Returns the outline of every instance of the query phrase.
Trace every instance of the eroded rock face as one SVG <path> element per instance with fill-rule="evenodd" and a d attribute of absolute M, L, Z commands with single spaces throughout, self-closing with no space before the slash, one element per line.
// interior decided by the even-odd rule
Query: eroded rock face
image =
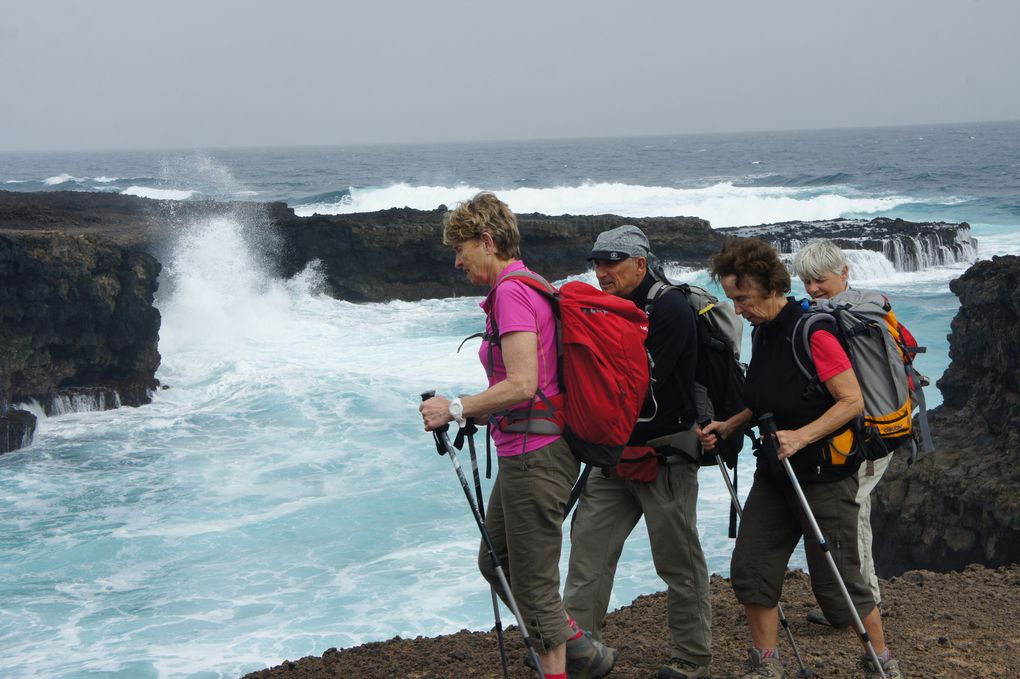
<path fill-rule="evenodd" d="M 441 242 L 444 205 L 432 210 L 397 208 L 368 213 L 299 217 L 283 203 L 188 201 L 163 201 L 111 194 L 75 192 L 17 193 L 0 190 L 0 231 L 60 230 L 71 233 L 101 236 L 127 248 L 147 252 L 164 261 L 178 238 L 201 220 L 224 218 L 241 222 L 254 250 L 273 275 L 292 276 L 315 262 L 324 279 L 326 295 L 357 302 L 406 300 L 480 294 L 453 265 L 453 252 Z M 772 243 L 783 252 L 791 252 L 811 238 L 832 237 L 844 248 L 882 251 L 901 271 L 950 262 L 974 260 L 976 245 L 966 224 L 916 223 L 890 219 L 796 222 L 713 230 L 707 221 L 695 217 L 631 218 L 613 216 L 519 214 L 523 256 L 529 266 L 554 281 L 586 270 L 586 257 L 599 232 L 630 222 L 646 231 L 654 252 L 662 259 L 695 268 L 703 268 L 728 235 L 756 235 Z"/>
<path fill-rule="evenodd" d="M 977 263 L 950 285 L 962 302 L 950 335 L 951 366 L 938 384 L 945 402 L 929 415 L 937 453 L 922 458 L 908 470 L 903 455 L 895 459 L 875 494 L 872 515 L 875 560 L 880 574 L 887 578 L 912 568 L 939 570 L 959 569 L 972 562 L 993 566 L 1020 562 L 1020 341 L 1020 258 L 1011 255 Z"/>
<path fill-rule="evenodd" d="M 831 239 L 843 249 L 862 249 L 880 253 L 891 262 L 897 271 L 917 271 L 936 266 L 962 262 L 973 262 L 977 256 L 977 241 L 971 235 L 969 224 L 936 222 L 920 223 L 888 218 L 876 218 L 871 220 L 849 219 L 822 220 L 809 222 L 795 221 L 765 225 L 728 228 L 719 231 L 745 237 L 754 236 L 772 244 L 780 253 L 794 253 L 811 239 Z"/>
<path fill-rule="evenodd" d="M 292 276 L 316 259 L 325 278 L 327 294 L 359 303 L 394 299 L 412 300 L 483 294 L 479 287 L 469 283 L 464 272 L 454 269 L 452 248 L 442 245 L 442 221 L 446 208 L 429 211 L 406 208 L 346 215 L 299 217 L 277 215 L 279 230 L 284 246 L 281 256 L 283 276 Z M 518 216 L 524 262 L 552 281 L 585 271 L 588 265 L 586 258 L 599 232 L 630 222 L 645 229 L 654 250 L 663 258 L 691 266 L 703 266 L 708 257 L 719 249 L 723 237 L 712 230 L 707 221 L 691 217 L 630 219 L 612 216 L 550 216 L 527 214 Z"/>
<path fill-rule="evenodd" d="M 147 404 L 157 384 L 154 375 L 160 359 L 157 347 L 160 316 L 153 304 L 160 264 L 147 253 L 125 249 L 95 236 L 33 230 L 24 232 L 0 231 L 0 395 L 13 406 L 33 399 L 50 413 L 68 399 L 91 398 L 101 407 Z M 0 441 L 25 439 L 8 416 L 6 434 L 0 430 Z M 18 428 L 25 426 L 25 417 L 15 414 Z"/>

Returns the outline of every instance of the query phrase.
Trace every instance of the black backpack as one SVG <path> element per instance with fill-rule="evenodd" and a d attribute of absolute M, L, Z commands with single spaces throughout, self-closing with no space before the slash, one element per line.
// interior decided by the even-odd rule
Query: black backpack
<path fill-rule="evenodd" d="M 670 290 L 679 290 L 695 312 L 698 341 L 698 357 L 695 376 L 696 381 L 707 393 L 707 404 L 698 403 L 698 422 L 703 423 L 710 419 L 725 420 L 745 409 L 743 394 L 746 366 L 739 361 L 739 355 L 743 324 L 727 302 L 722 302 L 702 287 L 685 284 L 672 285 L 660 270 L 652 272 L 656 281 L 649 290 L 644 310 L 650 317 L 659 298 Z M 743 431 L 719 442 L 718 454 L 731 469 L 735 468 L 738 456 L 743 444 Z M 701 465 L 715 465 L 717 461 L 716 452 L 702 455 Z"/>

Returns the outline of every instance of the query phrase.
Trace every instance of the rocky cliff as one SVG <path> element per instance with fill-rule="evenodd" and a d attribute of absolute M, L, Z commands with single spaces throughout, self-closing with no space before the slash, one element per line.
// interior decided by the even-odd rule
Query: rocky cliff
<path fill-rule="evenodd" d="M 909 222 L 901 219 L 878 218 L 871 220 L 841 219 L 810 222 L 794 221 L 775 224 L 719 229 L 724 233 L 742 236 L 756 236 L 772 244 L 780 253 L 794 253 L 809 240 L 816 238 L 830 238 L 842 248 L 869 250 L 883 254 L 898 271 L 916 271 L 935 266 L 961 262 L 973 262 L 977 255 L 977 241 L 971 236 L 969 223 L 956 224 L 940 222 L 924 223 Z"/>
<path fill-rule="evenodd" d="M 0 415 L 0 453 L 28 443 L 34 426 L 34 416 L 8 406 L 35 400 L 47 413 L 63 410 L 83 400 L 98 408 L 148 403 L 156 382 L 154 375 L 160 359 L 157 348 L 160 317 L 152 302 L 161 265 L 148 253 L 123 248 L 95 236 L 36 230 L 28 231 L 0 231 L 0 396 L 4 406 Z"/>
<path fill-rule="evenodd" d="M 71 192 L 21 193 L 0 191 L 0 230 L 57 230 L 104 237 L 128 248 L 148 252 L 163 261 L 180 231 L 197 220 L 224 217 L 244 223 L 261 258 L 281 275 L 290 277 L 315 261 L 323 274 L 328 295 L 352 301 L 412 300 L 479 293 L 452 264 L 452 251 L 441 244 L 441 222 L 445 207 L 430 211 L 398 208 L 369 213 L 299 217 L 283 203 L 217 203 L 209 201 L 161 201 L 114 194 Z M 967 224 L 917 223 L 889 219 L 800 222 L 713 230 L 707 221 L 695 217 L 627 218 L 610 215 L 599 216 L 518 214 L 526 262 L 553 280 L 584 272 L 589 248 L 600 231 L 630 222 L 646 230 L 656 255 L 685 266 L 702 268 L 727 235 L 758 235 L 787 253 L 813 237 L 834 237 L 846 248 L 863 248 L 882 252 L 903 271 L 941 263 L 973 260 L 977 252 Z"/>
<path fill-rule="evenodd" d="M 279 231 L 284 246 L 281 253 L 281 271 L 286 277 L 295 274 L 312 261 L 317 261 L 326 279 L 327 292 L 333 296 L 352 301 L 382 301 L 395 298 L 409 300 L 479 294 L 478 288 L 469 284 L 463 272 L 453 269 L 453 251 L 442 243 L 442 218 L 447 208 L 441 206 L 433 212 L 405 208 L 350 215 L 299 217 L 288 215 L 278 219 Z M 687 217 L 625 220 L 614 216 L 550 216 L 527 214 L 518 216 L 524 258 L 531 268 L 554 280 L 585 271 L 587 266 L 586 257 L 598 233 L 626 222 L 636 223 L 646 230 L 654 249 L 664 257 L 691 266 L 700 266 L 721 245 L 722 239 L 705 220 Z"/>
<path fill-rule="evenodd" d="M 921 458 L 908 469 L 902 456 L 895 458 L 875 495 L 872 520 L 875 537 L 875 558 L 880 574 L 887 578 L 910 568 L 959 569 L 972 562 L 993 566 L 1020 562 L 1020 369 L 1020 258 L 1011 255 L 977 263 L 950 286 L 962 303 L 949 335 L 951 364 L 938 384 L 945 402 L 930 414 L 937 453 Z"/>

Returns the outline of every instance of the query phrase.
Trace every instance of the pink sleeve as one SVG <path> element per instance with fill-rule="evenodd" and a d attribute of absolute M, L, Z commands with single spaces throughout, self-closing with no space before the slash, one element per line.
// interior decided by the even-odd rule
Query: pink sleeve
<path fill-rule="evenodd" d="M 540 293 L 534 291 L 526 284 L 511 280 L 503 283 L 497 288 L 494 302 L 496 321 L 500 336 L 513 332 L 523 331 L 527 332 L 538 333 L 539 327 L 534 297 L 540 297 Z"/>
<path fill-rule="evenodd" d="M 812 334 L 810 339 L 812 356 L 819 379 L 823 383 L 835 376 L 851 368 L 849 357 L 834 335 L 828 331 L 820 330 Z"/>

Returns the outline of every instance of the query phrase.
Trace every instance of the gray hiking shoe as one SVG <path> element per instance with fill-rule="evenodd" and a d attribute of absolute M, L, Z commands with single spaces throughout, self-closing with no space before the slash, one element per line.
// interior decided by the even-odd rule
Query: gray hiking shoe
<path fill-rule="evenodd" d="M 674 656 L 664 665 L 658 670 L 657 679 L 705 679 L 709 677 L 709 667 L 700 665 L 685 659 L 678 656 Z"/>
<path fill-rule="evenodd" d="M 606 676 L 611 672 L 618 654 L 617 650 L 606 646 L 600 642 L 592 639 L 590 632 L 584 632 L 582 636 L 566 642 L 567 674 L 569 679 L 596 679 Z"/>
<path fill-rule="evenodd" d="M 866 655 L 861 657 L 858 662 L 858 666 L 863 669 L 865 679 L 881 679 L 881 675 L 875 666 L 874 662 L 871 657 Z M 891 658 L 881 664 L 884 672 L 886 679 L 903 679 L 903 676 L 899 669 L 897 659 Z"/>
<path fill-rule="evenodd" d="M 820 609 L 811 609 L 806 615 L 807 622 L 820 625 L 831 626 L 831 624 Z"/>
<path fill-rule="evenodd" d="M 596 679 L 608 675 L 614 665 L 618 652 L 591 638 L 591 632 L 584 632 L 582 637 L 566 641 L 567 679 Z M 530 653 L 524 657 L 524 664 L 531 669 L 536 669 Z"/>
<path fill-rule="evenodd" d="M 789 679 L 789 675 L 779 657 L 762 658 L 758 650 L 753 648 L 748 650 L 749 668 L 749 672 L 741 677 L 741 679 Z"/>

